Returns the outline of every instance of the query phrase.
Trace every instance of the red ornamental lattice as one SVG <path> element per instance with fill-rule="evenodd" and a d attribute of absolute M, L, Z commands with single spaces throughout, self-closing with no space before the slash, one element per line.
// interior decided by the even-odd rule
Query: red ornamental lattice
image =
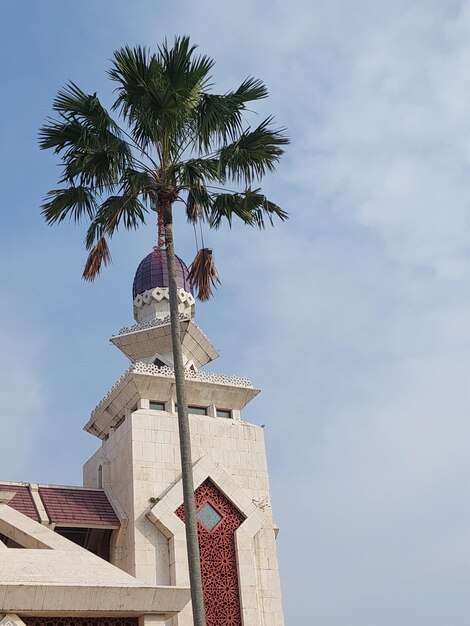
<path fill-rule="evenodd" d="M 198 519 L 198 532 L 206 621 L 206 626 L 241 626 L 240 594 L 236 559 L 235 532 L 243 522 L 245 518 L 235 507 L 218 489 L 208 478 L 195 492 L 196 511 L 198 511 L 207 503 L 213 506 L 222 517 L 221 521 L 210 531 Z M 182 506 L 177 509 L 176 514 L 184 521 L 184 510 Z"/>

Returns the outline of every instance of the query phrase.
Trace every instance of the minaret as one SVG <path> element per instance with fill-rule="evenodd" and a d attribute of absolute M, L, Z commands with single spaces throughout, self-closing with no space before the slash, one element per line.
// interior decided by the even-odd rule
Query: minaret
<path fill-rule="evenodd" d="M 133 285 L 133 304 L 135 325 L 123 328 L 110 339 L 130 360 L 130 366 L 93 411 L 84 429 L 102 440 L 101 447 L 84 466 L 84 486 L 102 487 L 121 515 L 121 529 L 113 536 L 111 560 L 114 564 L 147 584 L 188 586 L 189 582 L 186 552 L 182 490 L 169 312 L 167 259 L 165 250 L 155 248 L 138 266 Z M 259 393 L 246 378 L 199 371 L 219 355 L 210 341 L 194 321 L 195 303 L 184 262 L 177 257 L 177 278 L 181 336 L 190 419 L 196 504 L 207 626 L 284 626 L 275 541 L 276 531 L 271 512 L 268 473 L 262 428 L 244 421 L 242 415 L 243 408 Z M 191 610 L 189 605 L 174 619 L 174 626 L 191 626 Z"/>

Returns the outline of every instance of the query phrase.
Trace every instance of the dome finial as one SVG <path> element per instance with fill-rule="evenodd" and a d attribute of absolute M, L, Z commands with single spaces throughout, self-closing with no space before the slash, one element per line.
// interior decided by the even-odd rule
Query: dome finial
<path fill-rule="evenodd" d="M 169 286 L 167 254 L 165 249 L 160 248 L 158 244 L 154 246 L 153 251 L 142 260 L 137 269 L 133 283 L 133 293 L 134 317 L 138 323 L 143 323 L 158 318 L 169 316 L 169 299 L 168 290 Z M 195 301 L 192 292 L 187 265 L 176 255 L 176 280 L 178 291 L 179 312 L 190 317 L 194 317 Z"/>

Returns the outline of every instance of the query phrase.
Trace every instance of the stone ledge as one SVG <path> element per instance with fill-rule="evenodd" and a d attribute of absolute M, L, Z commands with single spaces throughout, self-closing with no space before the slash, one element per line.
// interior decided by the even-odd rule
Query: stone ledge
<path fill-rule="evenodd" d="M 83 429 L 98 437 L 103 438 L 109 434 L 111 430 L 121 423 L 127 411 L 133 411 L 141 399 L 151 399 L 165 402 L 174 398 L 174 370 L 167 366 L 159 367 L 155 365 L 138 362 L 129 367 L 92 412 L 91 417 Z M 247 378 L 186 370 L 186 387 L 188 404 L 198 406 L 208 406 L 212 404 L 233 410 L 241 411 L 259 392 Z M 239 420 L 231 422 L 241 424 Z"/>
<path fill-rule="evenodd" d="M 173 369 L 167 366 L 159 367 L 155 365 L 141 362 L 137 362 L 130 366 L 111 388 L 91 413 L 92 418 L 105 405 L 107 400 L 126 377 L 130 374 L 135 373 L 174 379 L 175 374 Z M 192 381 L 212 383 L 237 387 L 243 387 L 249 389 L 254 389 L 253 385 L 247 378 L 243 377 L 230 376 L 209 372 L 197 372 L 190 370 L 185 370 L 185 380 Z"/>
<path fill-rule="evenodd" d="M 0 613 L 31 613 L 50 616 L 59 615 L 67 615 L 72 616 L 87 613 L 91 613 L 96 616 L 104 615 L 108 616 L 154 614 L 163 615 L 169 617 L 178 613 L 186 606 L 190 599 L 190 592 L 188 588 L 174 587 L 150 587 L 138 586 L 126 589 L 121 587 L 103 586 L 96 588 L 85 586 L 23 584 L 19 585 L 11 584 L 0 584 Z"/>

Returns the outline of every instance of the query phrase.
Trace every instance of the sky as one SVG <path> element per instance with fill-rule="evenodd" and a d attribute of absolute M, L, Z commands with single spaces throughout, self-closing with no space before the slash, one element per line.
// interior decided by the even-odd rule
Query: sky
<path fill-rule="evenodd" d="M 263 393 L 247 408 L 244 418 L 265 426 L 275 519 L 280 528 L 278 543 L 286 623 L 325 626 L 467 626 L 470 613 L 470 419 L 470 2 L 454 0 L 299 0 L 293 5 L 284 1 L 124 0 L 2 0 L 0 134 L 0 379 L 2 448 L 0 471 L 3 480 L 81 484 L 81 465 L 97 447 L 97 440 L 81 430 L 94 407 L 128 365 L 107 338 L 132 321 L 131 283 L 138 263 L 151 249 L 155 234 L 151 227 L 118 236 L 112 244 L 113 263 L 93 285 L 81 281 L 84 231 L 72 225 L 52 228 L 44 225 L 39 208 L 46 192 L 57 185 L 57 159 L 37 148 L 38 129 L 50 113 L 54 93 L 70 79 L 109 102 L 113 92 L 105 73 L 113 52 L 124 44 L 154 46 L 179 34 L 188 34 L 203 52 L 215 58 L 214 89 L 223 92 L 253 75 L 266 81 L 271 96 L 259 109 L 287 128 L 292 142 L 276 173 L 264 179 L 263 190 L 290 214 L 290 220 L 261 232 L 237 225 L 205 236 L 213 250 L 222 281 L 212 302 L 197 307 L 197 321 L 222 354 L 210 370 L 249 377 Z M 188 263 L 196 252 L 192 231 L 179 216 L 176 225 L 176 248 Z"/>

